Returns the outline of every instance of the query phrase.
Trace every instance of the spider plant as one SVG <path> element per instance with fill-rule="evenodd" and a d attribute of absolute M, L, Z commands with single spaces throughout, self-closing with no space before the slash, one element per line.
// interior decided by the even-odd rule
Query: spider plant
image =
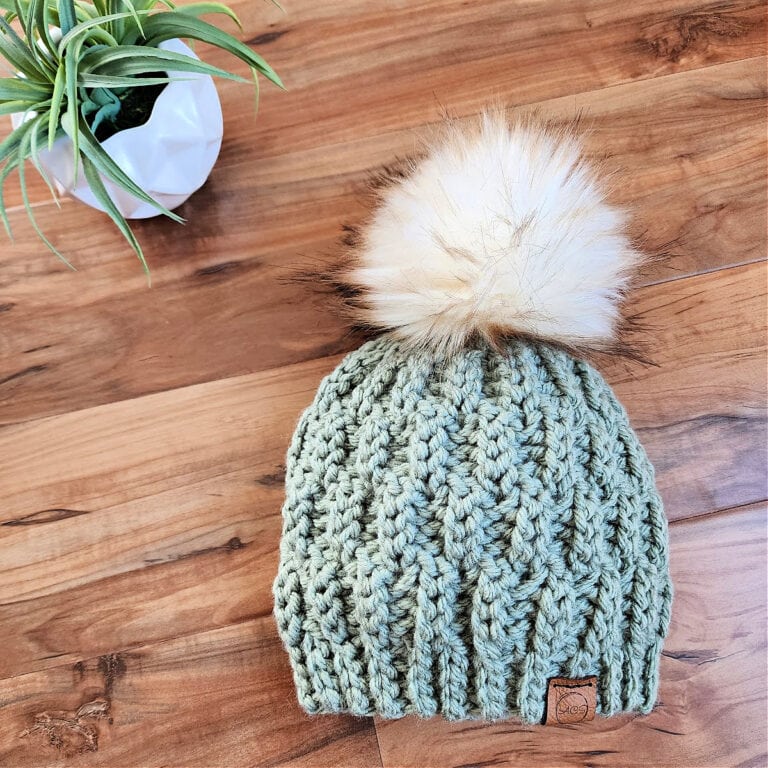
<path fill-rule="evenodd" d="M 0 0 L 0 57 L 6 60 L 11 76 L 0 78 L 0 115 L 23 113 L 25 120 L 0 143 L 0 217 L 10 237 L 11 229 L 2 193 L 6 179 L 14 172 L 18 173 L 23 203 L 33 228 L 48 248 L 71 266 L 38 226 L 28 197 L 24 163 L 29 160 L 59 203 L 52 182 L 40 163 L 40 154 L 62 136 L 70 138 L 76 168 L 82 171 L 94 195 L 135 252 L 149 276 L 145 255 L 127 222 L 108 194 L 102 176 L 178 223 L 184 220 L 151 198 L 112 160 L 95 135 L 102 124 L 116 119 L 128 95 L 137 96 L 135 88 L 155 92 L 171 80 L 167 73 L 198 73 L 244 82 L 245 78 L 188 56 L 156 47 L 173 38 L 199 40 L 231 53 L 250 67 L 258 101 L 258 75 L 262 75 L 282 89 L 281 80 L 265 60 L 232 35 L 200 18 L 206 14 L 224 14 L 240 26 L 238 18 L 229 7 L 212 1 L 177 6 L 165 0 Z"/>

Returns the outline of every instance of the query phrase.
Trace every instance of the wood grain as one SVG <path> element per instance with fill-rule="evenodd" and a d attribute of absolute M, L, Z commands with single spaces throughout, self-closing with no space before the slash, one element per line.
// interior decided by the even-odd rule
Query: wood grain
<path fill-rule="evenodd" d="M 527 726 L 510 722 L 494 724 L 450 723 L 437 719 L 423 722 L 413 718 L 389 722 L 377 720 L 377 730 L 384 767 L 431 768 L 526 765 L 589 766 L 674 766 L 678 768 L 721 768 L 734 765 L 760 767 L 766 765 L 766 650 L 765 505 L 671 525 L 671 568 L 675 591 L 672 626 L 663 654 L 659 703 L 649 717 L 620 716 L 577 726 Z"/>
<path fill-rule="evenodd" d="M 692 2 L 688 0 L 646 0 L 621 4 L 608 0 L 584 0 L 564 6 L 559 0 L 516 2 L 489 0 L 422 0 L 405 3 L 314 3 L 309 0 L 293 0 L 284 14 L 266 4 L 237 0 L 230 3 L 244 22 L 242 36 L 277 68 L 290 91 L 285 96 L 265 87 L 262 112 L 256 125 L 241 86 L 221 82 L 228 131 L 231 166 L 242 157 L 250 167 L 261 154 L 284 156 L 287 148 L 337 147 L 367 135 L 417 127 L 434 118 L 443 104 L 463 116 L 479 110 L 491 96 L 499 95 L 515 106 L 755 57 L 766 53 L 765 18 L 760 1 L 744 0 Z M 239 67 L 227 54 L 199 46 L 206 59 L 217 65 Z M 49 199 L 41 186 L 35 200 Z M 9 195 L 9 204 L 20 204 L 19 198 Z"/>
<path fill-rule="evenodd" d="M 137 265 L 103 217 L 67 201 L 62 212 L 45 205 L 37 216 L 61 248 L 77 243 L 73 259 L 82 271 L 74 275 L 42 249 L 20 210 L 14 216 L 18 242 L 4 254 L 0 276 L 0 380 L 1 422 L 16 422 L 195 383 L 290 364 L 354 347 L 341 323 L 315 298 L 287 282 L 297 268 L 323 261 L 333 252 L 342 221 L 358 223 L 368 212 L 359 191 L 369 170 L 418 146 L 411 126 L 384 132 L 360 127 L 356 139 L 344 141 L 330 133 L 327 144 L 307 148 L 283 139 L 245 145 L 230 141 L 209 183 L 182 211 L 190 222 L 184 230 L 161 220 L 136 225 L 142 241 L 151 243 L 154 287 L 149 291 Z M 584 109 L 593 132 L 588 139 L 591 154 L 604 155 L 609 147 L 608 168 L 622 172 L 613 197 L 636 210 L 635 228 L 653 252 L 671 242 L 672 259 L 644 276 L 653 282 L 762 258 L 765 252 L 765 143 L 762 136 L 765 90 L 762 59 L 754 59 L 607 88 L 593 93 L 536 103 L 542 113 L 565 121 Z M 434 121 L 436 108 L 423 113 Z"/>
<path fill-rule="evenodd" d="M 276 544 L 278 508 L 282 497 L 282 463 L 294 422 L 303 406 L 309 403 L 322 373 L 330 371 L 332 361 L 322 360 L 305 366 L 212 383 L 144 398 L 141 404 L 141 423 L 136 425 L 137 402 L 126 402 L 7 428 L 0 433 L 3 454 L 2 481 L 6 502 L 0 533 L 7 575 L 0 588 L 0 601 L 14 602 L 120 572 L 175 560 L 225 544 L 235 536 L 248 543 L 259 537 L 266 522 L 274 529 L 270 544 Z M 43 571 L 27 582 L 23 577 L 24 562 Z M 92 558 L 81 556 L 88 547 L 94 547 Z"/>
<path fill-rule="evenodd" d="M 0 683 L 0 764 L 15 768 L 64 765 L 73 766 L 209 768 L 213 766 L 290 766 L 310 768 L 373 768 L 381 766 L 373 723 L 370 719 L 346 717 L 307 717 L 295 701 L 288 663 L 270 619 L 260 619 L 125 652 L 115 652 Z"/>
<path fill-rule="evenodd" d="M 613 360 L 602 366 L 606 377 L 628 409 L 631 419 L 656 467 L 658 484 L 671 520 L 768 498 L 765 458 L 768 454 L 766 340 L 767 276 L 765 261 L 640 289 L 629 308 L 646 324 L 647 353 L 654 365 L 642 371 Z"/>
<path fill-rule="evenodd" d="M 205 384 L 0 429 L 0 483 L 5 500 L 0 522 L 0 625 L 8 627 L 5 653 L 0 656 L 0 677 L 52 666 L 81 655 L 96 656 L 109 651 L 268 614 L 271 609 L 270 585 L 276 568 L 284 455 L 297 415 L 311 401 L 320 379 L 339 359 L 335 357 Z M 658 482 L 671 520 L 765 499 L 764 461 L 767 448 L 765 413 L 765 297 L 756 287 L 765 284 L 765 265 L 761 263 L 650 286 L 638 292 L 634 306 L 654 327 L 656 367 L 607 361 L 604 367 L 657 467 Z"/>
<path fill-rule="evenodd" d="M 262 618 L 162 643 L 108 653 L 0 682 L 0 700 L 5 716 L 0 722 L 0 753 L 10 766 L 57 764 L 61 755 L 42 726 L 23 737 L 46 714 L 61 713 L 64 748 L 74 751 L 85 743 L 72 724 L 97 730 L 98 749 L 67 757 L 68 766 L 243 765 L 374 766 L 379 764 L 369 720 L 336 717 L 306 718 L 295 704 L 287 663 L 270 618 Z M 634 765 L 693 767 L 763 764 L 766 720 L 765 570 L 761 568 L 765 544 L 765 504 L 742 510 L 673 524 L 671 531 L 673 577 L 676 589 L 672 630 L 664 652 L 660 704 L 648 718 L 623 716 L 578 727 L 548 728 L 515 724 L 448 723 L 413 719 L 376 723 L 383 765 L 395 768 L 488 764 L 501 766 L 514 764 L 615 765 L 630 743 Z M 112 722 L 74 717 L 80 706 L 107 701 Z"/>
<path fill-rule="evenodd" d="M 290 91 L 264 88 L 258 120 L 243 86 L 220 83 L 227 135 L 210 182 L 179 211 L 189 219 L 184 229 L 159 219 L 135 224 L 154 270 L 150 290 L 133 258 L 105 218 L 67 199 L 58 212 L 35 182 L 31 190 L 39 222 L 80 269 L 72 274 L 42 248 L 21 210 L 18 190 L 7 190 L 17 240 L 0 248 L 0 765 L 134 768 L 238 766 L 368 768 L 503 766 L 650 766 L 684 768 L 766 765 L 766 461 L 768 450 L 766 355 L 766 16 L 764 3 L 747 0 L 574 0 L 418 0 L 392 3 L 291 0 L 285 14 L 269 4 L 234 0 L 248 42 L 278 68 Z M 359 224 L 369 213 L 363 185 L 371 170 L 414 151 L 445 109 L 468 120 L 491 100 L 564 123 L 581 113 L 587 154 L 617 174 L 608 194 L 633 212 L 633 233 L 650 249 L 672 255 L 647 269 L 626 310 L 645 326 L 646 353 L 653 365 L 603 358 L 596 363 L 617 392 L 653 461 L 671 525 L 672 569 L 676 592 L 659 706 L 649 718 L 622 717 L 572 729 L 412 720 L 387 723 L 340 717 L 308 718 L 297 708 L 289 669 L 270 614 L 280 526 L 285 451 L 298 415 L 343 353 L 359 344 L 319 296 L 289 280 L 297 268 L 334 259 L 342 223 Z M 221 67 L 232 63 L 224 54 L 199 46 L 204 57 Z"/>

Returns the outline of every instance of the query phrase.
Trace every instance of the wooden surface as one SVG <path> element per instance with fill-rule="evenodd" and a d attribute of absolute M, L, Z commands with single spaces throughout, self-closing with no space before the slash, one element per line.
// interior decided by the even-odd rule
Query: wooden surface
<path fill-rule="evenodd" d="M 423 768 L 450 766 L 766 766 L 766 397 L 766 9 L 764 3 L 657 0 L 346 2 L 287 1 L 285 14 L 267 4 L 238 0 L 244 35 L 281 72 L 289 93 L 264 88 L 258 120 L 241 85 L 221 83 L 226 133 L 221 157 L 207 185 L 181 209 L 186 228 L 157 220 L 136 224 L 154 275 L 150 290 L 133 258 L 104 217 L 68 200 L 57 210 L 38 183 L 31 188 L 38 220 L 80 270 L 72 274 L 41 247 L 24 217 L 17 189 L 7 190 L 17 240 L 0 248 L 0 766 L 109 766 L 113 768 L 276 766 Z M 635 233 L 672 256 L 647 270 L 627 309 L 646 323 L 653 365 L 603 360 L 598 365 L 618 393 L 655 464 L 670 521 L 675 596 L 672 630 L 664 652 L 660 704 L 648 718 L 623 717 L 570 729 L 491 724 L 305 717 L 296 705 L 289 669 L 271 617 L 271 585 L 277 562 L 284 454 L 298 414 L 343 353 L 359 343 L 319 299 L 288 279 L 296 268 L 331 258 L 342 223 L 358 223 L 368 210 L 361 188 L 370 170 L 414 150 L 421 130 L 440 119 L 441 109 L 469 117 L 492 99 L 566 121 L 580 111 L 588 128 L 587 150 L 620 174 L 612 199 L 633 206 Z M 208 60 L 224 66 L 227 58 L 199 47 Z"/>

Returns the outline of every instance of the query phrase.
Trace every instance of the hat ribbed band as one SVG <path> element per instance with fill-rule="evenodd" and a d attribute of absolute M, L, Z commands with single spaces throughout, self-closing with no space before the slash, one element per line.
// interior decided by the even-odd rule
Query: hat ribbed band
<path fill-rule="evenodd" d="M 650 464 L 611 389 L 591 366 L 547 345 L 513 343 L 502 353 L 483 346 L 438 359 L 383 337 L 350 354 L 321 385 L 313 403 L 302 416 L 288 454 L 279 572 L 274 585 L 275 617 L 292 666 L 299 701 L 308 712 L 342 712 L 389 717 L 442 714 L 449 719 L 518 717 L 527 722 L 542 721 L 549 678 L 598 676 L 597 712 L 606 715 L 628 710 L 648 712 L 655 702 L 661 646 L 669 625 L 671 586 L 669 579 L 666 523 Z"/>

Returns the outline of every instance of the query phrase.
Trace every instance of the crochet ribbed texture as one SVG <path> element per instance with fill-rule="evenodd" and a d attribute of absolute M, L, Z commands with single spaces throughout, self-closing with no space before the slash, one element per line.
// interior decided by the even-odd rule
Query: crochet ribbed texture
<path fill-rule="evenodd" d="M 628 710 L 648 712 L 655 702 L 661 646 L 669 624 L 671 595 L 665 519 L 650 464 L 610 388 L 591 366 L 547 345 L 514 342 L 503 353 L 481 346 L 446 359 L 410 349 L 384 336 L 351 353 L 321 385 L 313 403 L 303 414 L 289 451 L 279 571 L 274 587 L 276 620 L 291 662 L 300 703 L 309 713 L 342 712 L 389 717 L 441 714 L 450 719 L 518 717 L 531 724 L 543 720 L 548 678 L 598 676 L 597 712 L 606 715 Z"/>

